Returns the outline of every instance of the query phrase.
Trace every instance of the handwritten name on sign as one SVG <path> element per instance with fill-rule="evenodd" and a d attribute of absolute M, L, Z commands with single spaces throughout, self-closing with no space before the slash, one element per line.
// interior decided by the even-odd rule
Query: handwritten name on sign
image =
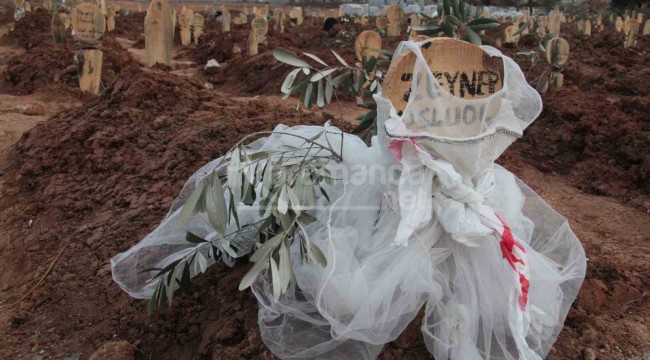
<path fill-rule="evenodd" d="M 97 5 L 89 3 L 83 3 L 73 8 L 71 15 L 72 27 L 76 36 L 83 38 L 90 39 L 100 39 L 104 33 L 106 28 L 105 18 L 101 10 Z"/>
<path fill-rule="evenodd" d="M 463 71 L 459 70 L 454 72 L 440 71 L 432 71 L 433 78 L 437 80 L 440 85 L 452 95 L 461 98 L 485 97 L 493 94 L 502 88 L 503 81 L 501 75 L 497 72 L 489 70 L 483 70 Z M 425 79 L 426 83 L 426 94 L 430 100 L 434 100 L 443 96 L 442 89 L 431 83 L 431 77 L 426 74 L 418 74 L 418 83 Z M 400 81 L 410 84 L 413 80 L 413 73 L 401 73 Z M 403 97 L 403 101 L 408 101 L 410 96 L 411 89 L 409 88 L 405 93 Z M 418 94 L 415 98 L 422 98 L 423 94 Z"/>
<path fill-rule="evenodd" d="M 454 98 L 463 99 L 484 99 L 496 93 L 503 88 L 503 60 L 499 57 L 492 57 L 476 46 L 459 40 L 440 38 L 428 40 L 420 45 L 424 62 L 423 64 L 411 50 L 406 50 L 400 54 L 395 56 L 385 77 L 383 91 L 384 96 L 390 100 L 398 113 L 402 112 L 410 102 L 423 101 L 415 107 L 432 107 L 429 103 L 439 101 L 450 104 L 435 106 L 439 109 L 455 106 Z M 472 115 L 472 110 L 464 110 L 459 112 L 462 118 Z M 473 112 L 478 115 L 481 111 L 477 110 Z M 438 109 L 438 115 L 442 115 Z"/>
<path fill-rule="evenodd" d="M 465 125 L 467 126 L 479 124 L 486 117 L 488 109 L 488 103 L 478 105 L 474 104 L 457 105 L 436 107 L 429 106 L 421 108 L 418 112 L 410 111 L 405 114 L 402 119 L 405 125 L 409 128 L 414 129 L 418 127 L 428 128 L 429 127 L 454 127 L 460 125 Z"/>

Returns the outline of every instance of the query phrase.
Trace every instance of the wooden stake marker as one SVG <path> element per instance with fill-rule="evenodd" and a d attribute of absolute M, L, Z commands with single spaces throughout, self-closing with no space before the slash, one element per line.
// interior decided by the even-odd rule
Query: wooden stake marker
<path fill-rule="evenodd" d="M 191 42 L 191 28 L 190 30 L 193 15 L 194 13 L 192 9 L 187 8 L 183 6 L 181 10 L 178 15 L 178 22 L 180 30 L 181 44 L 184 46 L 189 46 Z"/>
<path fill-rule="evenodd" d="M 562 88 L 564 76 L 560 71 L 559 67 L 565 64 L 568 60 L 570 48 L 568 42 L 562 38 L 555 38 L 548 41 L 546 47 L 547 50 L 546 55 L 547 62 L 553 66 L 553 69 L 550 75 L 550 87 L 556 90 Z"/>
<path fill-rule="evenodd" d="M 172 58 L 173 38 L 174 30 L 172 17 L 169 5 L 167 0 L 152 0 L 145 17 L 145 49 L 147 66 L 151 66 L 159 63 L 171 66 Z"/>
<path fill-rule="evenodd" d="M 72 27 L 75 40 L 80 43 L 81 49 L 76 53 L 76 57 L 79 75 L 79 84 L 81 92 L 89 92 L 93 94 L 98 94 L 100 89 L 103 54 L 100 48 L 101 44 L 100 40 L 106 29 L 106 24 L 104 15 L 101 10 L 96 4 L 88 3 L 82 3 L 72 9 L 71 14 Z"/>
<path fill-rule="evenodd" d="M 221 17 L 222 27 L 222 31 L 225 32 L 230 32 L 231 28 L 231 17 L 230 10 L 226 5 L 222 5 L 222 9 L 221 7 L 222 13 Z"/>
<path fill-rule="evenodd" d="M 66 20 L 67 14 L 58 12 L 52 13 L 52 20 L 51 24 L 53 36 L 54 43 L 66 43 L 67 37 L 67 31 Z"/>
<path fill-rule="evenodd" d="M 386 30 L 388 22 L 387 21 L 386 17 L 380 16 L 376 18 L 375 23 L 377 29 L 382 30 Z"/>
<path fill-rule="evenodd" d="M 251 29 L 248 40 L 247 44 L 248 46 L 248 55 L 250 56 L 254 56 L 258 55 L 258 44 L 259 44 L 257 31 L 255 29 Z"/>
<path fill-rule="evenodd" d="M 400 36 L 401 31 L 400 26 L 402 11 L 399 5 L 395 4 L 389 6 L 386 13 L 388 22 L 387 31 L 387 36 L 392 37 L 396 37 Z"/>
<path fill-rule="evenodd" d="M 568 60 L 570 48 L 568 43 L 565 39 L 561 38 L 555 38 L 548 41 L 546 45 L 547 52 L 546 53 L 546 58 L 549 64 L 553 65 L 558 66 L 564 65 Z"/>
<path fill-rule="evenodd" d="M 261 17 L 257 17 L 252 20 L 251 25 L 252 31 L 256 32 L 255 38 L 256 38 L 258 44 L 262 43 L 266 43 L 266 35 L 268 32 L 268 22 L 266 18 Z"/>
<path fill-rule="evenodd" d="M 111 5 L 106 7 L 106 11 L 107 11 L 106 16 L 106 20 L 107 32 L 111 32 L 115 30 L 115 16 L 118 10 L 115 5 Z"/>
<path fill-rule="evenodd" d="M 203 33 L 204 23 L 205 20 L 203 15 L 197 12 L 193 14 L 192 21 L 191 20 L 192 27 L 192 31 L 194 42 L 197 46 L 198 45 L 199 39 Z"/>
<path fill-rule="evenodd" d="M 496 57 L 490 57 L 481 48 L 464 41 L 447 38 L 433 38 L 421 42 L 422 52 L 429 68 L 442 86 L 451 94 L 466 99 L 478 99 L 487 97 L 502 89 L 503 85 L 503 59 Z M 410 51 L 405 51 L 393 59 L 384 80 L 383 95 L 390 100 L 398 113 L 405 109 L 410 94 L 414 68 L 416 61 L 416 55 Z"/>
<path fill-rule="evenodd" d="M 627 48 L 635 46 L 637 41 L 636 38 L 637 35 L 640 27 L 640 23 L 635 19 L 631 18 L 626 25 L 627 25 L 626 37 L 624 45 L 625 48 Z"/>
<path fill-rule="evenodd" d="M 291 9 L 289 13 L 289 17 L 296 26 L 300 26 L 304 21 L 303 13 L 302 8 L 298 7 L 295 7 Z"/>

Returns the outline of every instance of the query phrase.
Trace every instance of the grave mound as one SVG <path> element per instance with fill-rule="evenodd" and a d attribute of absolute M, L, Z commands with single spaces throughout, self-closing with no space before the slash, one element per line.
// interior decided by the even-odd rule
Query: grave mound
<path fill-rule="evenodd" d="M 115 336 L 127 340 L 159 358 L 164 354 L 173 358 L 191 358 L 184 350 L 197 348 L 202 334 L 206 339 L 203 349 L 211 354 L 220 343 L 237 350 L 236 355 L 219 357 L 223 359 L 236 359 L 243 350 L 258 355 L 263 347 L 259 339 L 249 343 L 250 333 L 256 332 L 255 307 L 250 292 L 238 292 L 237 286 L 247 264 L 233 270 L 216 267 L 200 281 L 196 295 L 180 299 L 170 312 L 154 319 L 146 318 L 146 302 L 131 299 L 112 282 L 108 262 L 111 256 L 134 245 L 161 220 L 188 177 L 201 166 L 225 152 L 245 135 L 262 130 L 271 130 L 278 124 L 322 124 L 332 116 L 297 112 L 291 108 L 258 100 L 240 102 L 221 96 L 199 83 L 156 69 L 128 68 L 102 94 L 78 107 L 63 111 L 24 134 L 10 154 L 10 165 L 3 178 L 13 195 L 1 197 L 0 216 L 10 239 L 0 254 L 0 272 L 7 287 L 2 299 L 14 301 L 44 274 L 39 269 L 61 249 L 67 246 L 43 285 L 8 315 L 17 320 L 4 336 L 16 336 L 41 329 L 46 318 L 53 330 L 39 340 L 39 346 L 48 346 L 50 356 L 63 357 L 76 352 L 90 354 L 105 340 Z M 29 352 L 29 342 L 16 342 L 12 348 L 2 346 L 6 351 Z M 169 354 L 161 344 L 179 344 L 176 356 Z M 24 232 L 24 219 L 33 219 L 32 231 Z M 69 314 L 75 314 L 75 321 L 69 321 Z M 223 333 L 215 337 L 217 328 Z"/>
<path fill-rule="evenodd" d="M 79 87 L 77 67 L 74 58 L 74 54 L 79 48 L 72 40 L 65 44 L 55 44 L 51 38 L 30 49 L 10 59 L 5 70 L 0 78 L 0 90 L 13 94 L 20 95 L 30 94 L 40 89 L 47 89 L 51 91 L 68 91 L 77 92 Z M 108 86 L 117 76 L 120 72 L 140 64 L 111 36 L 103 36 L 101 48 L 103 52 L 102 79 L 104 86 Z"/>
<path fill-rule="evenodd" d="M 26 12 L 23 18 L 14 24 L 14 30 L 3 35 L 0 39 L 0 44 L 5 45 L 13 45 L 22 47 L 28 49 L 36 47 L 45 42 L 52 42 L 52 36 L 51 25 L 52 17 L 51 13 L 40 8 L 31 12 Z"/>

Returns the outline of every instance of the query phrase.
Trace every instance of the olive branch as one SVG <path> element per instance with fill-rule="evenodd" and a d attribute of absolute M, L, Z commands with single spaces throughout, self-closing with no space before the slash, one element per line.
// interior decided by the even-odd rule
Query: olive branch
<path fill-rule="evenodd" d="M 340 149 L 333 149 L 329 136 L 343 136 L 341 132 L 330 130 L 326 127 L 310 138 L 287 132 L 260 132 L 248 135 L 237 143 L 222 159 L 215 169 L 202 177 L 179 212 L 177 222 L 177 230 L 186 232 L 186 241 L 196 245 L 182 257 L 173 261 L 161 268 L 144 269 L 144 273 L 155 272 L 149 281 L 158 282 L 148 305 L 148 314 L 153 313 L 156 309 L 170 306 L 176 289 L 186 291 L 190 288 L 191 277 L 205 272 L 209 266 L 221 260 L 230 265 L 238 258 L 251 254 L 250 259 L 254 264 L 241 281 L 239 289 L 243 290 L 249 287 L 262 275 L 269 276 L 275 300 L 285 293 L 292 281 L 292 261 L 289 249 L 296 240 L 300 243 L 300 261 L 326 266 L 327 261 L 322 251 L 309 239 L 305 226 L 317 220 L 308 212 L 315 207 L 319 197 L 330 199 L 322 183 L 332 184 L 335 180 L 327 166 L 342 161 L 342 141 Z M 242 144 L 252 137 L 269 134 L 296 138 L 303 141 L 299 146 L 284 145 L 277 149 L 253 151 Z M 192 219 L 203 213 L 214 232 L 204 238 L 188 230 Z M 254 223 L 241 224 L 238 209 L 241 204 L 258 206 L 259 216 Z"/>

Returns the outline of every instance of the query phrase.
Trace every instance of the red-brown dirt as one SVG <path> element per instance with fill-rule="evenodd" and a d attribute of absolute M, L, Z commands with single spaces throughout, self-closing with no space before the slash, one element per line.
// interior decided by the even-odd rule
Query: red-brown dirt
<path fill-rule="evenodd" d="M 86 99 L 81 106 L 62 111 L 24 134 L 8 155 L 8 164 L 0 169 L 0 344 L 0 359 L 80 356 L 85 360 L 97 349 L 118 351 L 122 358 L 155 359 L 273 359 L 261 341 L 257 325 L 257 305 L 250 291 L 237 291 L 238 283 L 249 266 L 243 262 L 233 269 L 217 265 L 194 281 L 191 293 L 178 296 L 169 312 L 148 319 L 145 301 L 131 299 L 112 282 L 108 261 L 113 255 L 134 245 L 159 223 L 187 177 L 200 166 L 223 153 L 241 137 L 252 132 L 272 129 L 275 124 L 321 124 L 333 116 L 306 112 L 297 113 L 289 107 L 257 99 L 234 100 L 207 89 L 202 84 L 158 69 L 145 70 L 130 66 L 115 70 L 114 80 L 98 98 Z M 648 44 L 643 42 L 636 50 L 624 51 L 616 36 L 597 42 L 582 42 L 569 31 L 567 39 L 576 45 L 565 71 L 567 88 L 544 96 L 545 112 L 500 161 L 532 187 L 556 209 L 569 218 L 589 257 L 587 280 L 549 357 L 555 360 L 573 359 L 630 360 L 650 354 L 650 297 L 647 290 L 650 286 L 650 216 L 642 209 L 647 190 L 637 179 L 647 173 L 647 157 L 647 115 L 648 93 L 637 91 L 630 80 L 647 81 Z M 349 57 L 351 42 L 339 43 L 314 29 L 290 29 L 286 36 L 269 35 L 269 47 L 261 47 L 261 55 L 254 58 L 219 55 L 218 41 L 245 44 L 247 32 L 235 30 L 233 38 L 210 32 L 196 51 L 197 59 L 224 56 L 223 85 L 241 94 L 278 93 L 284 69 L 267 53 L 274 45 L 325 55 L 328 46 Z M 380 359 L 430 359 L 421 337 L 418 319 L 394 342 L 386 346 Z M 267 71 L 266 82 L 276 82 L 261 91 L 250 88 L 261 72 Z M 29 291 L 52 268 L 42 284 L 13 308 L 3 308 Z M 632 143 L 640 151 L 618 150 Z M 606 75 L 604 82 L 596 78 L 600 71 Z M 113 340 L 127 340 L 134 348 Z M 598 52 L 607 50 L 603 63 Z M 260 61 L 257 72 L 249 68 Z M 48 45 L 40 42 L 33 50 Z"/>
<path fill-rule="evenodd" d="M 591 37 L 582 36 L 575 29 L 575 24 L 564 24 L 563 35 L 571 45 L 570 61 L 564 66 L 565 85 L 561 90 L 544 95 L 544 111 L 540 117 L 526 132 L 526 136 L 511 149 L 528 159 L 541 170 L 556 172 L 564 176 L 571 184 L 588 193 L 611 196 L 629 202 L 644 212 L 650 210 L 650 38 L 640 36 L 636 47 L 623 50 L 624 35 L 612 31 L 614 25 L 607 23 L 608 31 L 600 32 L 595 31 Z M 531 71 L 531 79 L 535 79 L 545 66 L 543 62 Z M 529 62 L 520 60 L 525 72 L 529 67 Z M 504 49 L 511 54 L 518 50 Z"/>

